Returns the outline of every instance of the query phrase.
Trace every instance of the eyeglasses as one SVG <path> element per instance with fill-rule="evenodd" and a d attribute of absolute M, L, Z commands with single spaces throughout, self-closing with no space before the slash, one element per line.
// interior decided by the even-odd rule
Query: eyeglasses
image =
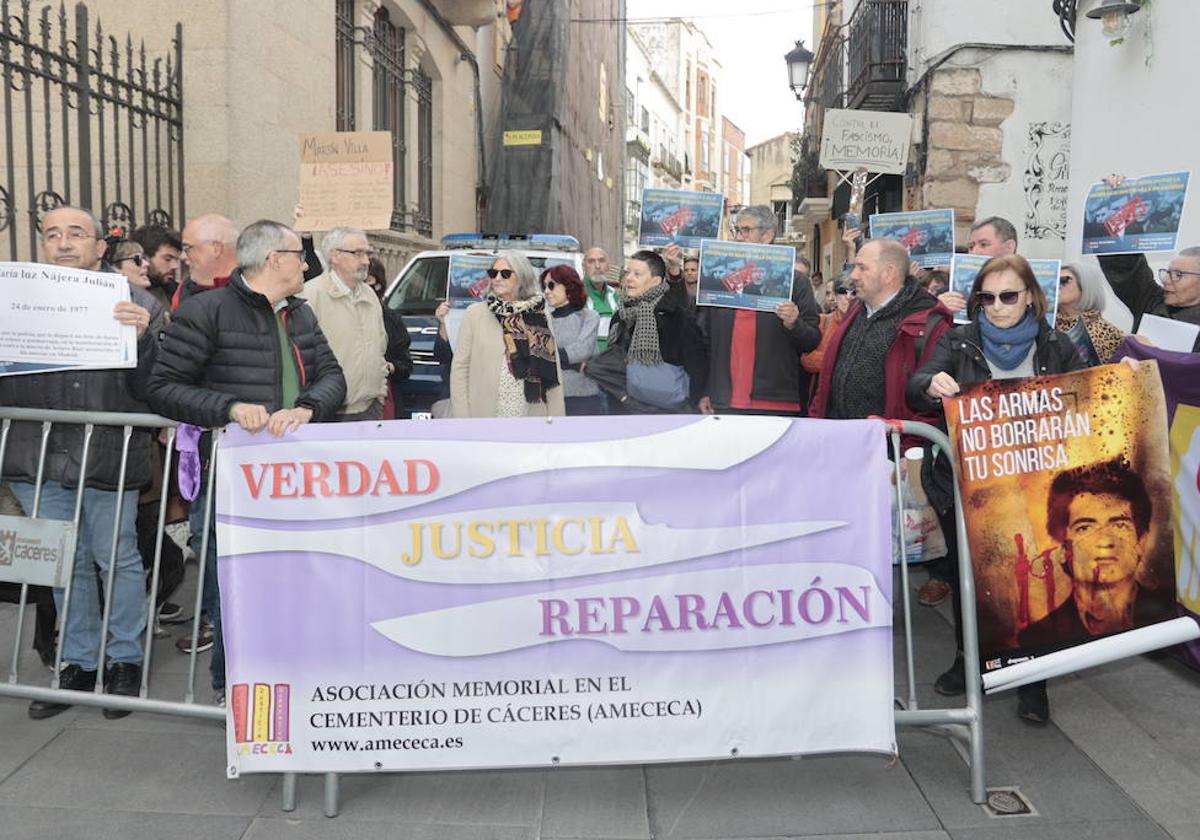
<path fill-rule="evenodd" d="M 270 253 L 289 254 L 297 255 L 298 259 L 302 262 L 304 261 L 304 249 L 275 249 Z"/>
<path fill-rule="evenodd" d="M 1019 299 L 1021 291 L 1014 291 L 1010 290 L 995 294 L 981 291 L 977 293 L 978 300 L 984 307 L 993 306 L 998 299 L 1003 305 L 1014 305 Z"/>
<path fill-rule="evenodd" d="M 835 294 L 839 294 L 840 295 L 845 294 L 854 295 L 855 291 L 853 287 L 839 286 L 835 286 L 834 289 Z"/>
<path fill-rule="evenodd" d="M 127 261 L 132 261 L 137 266 L 142 266 L 146 258 L 141 254 L 135 254 L 130 256 L 120 258 L 115 260 L 114 263 L 117 264 Z"/>
<path fill-rule="evenodd" d="M 553 280 L 547 280 L 543 285 L 543 289 L 546 291 L 551 291 L 558 287 L 560 284 Z"/>
<path fill-rule="evenodd" d="M 1069 285 L 1072 280 L 1071 275 L 1064 274 L 1059 276 L 1059 285 L 1064 286 Z"/>
<path fill-rule="evenodd" d="M 181 249 L 183 254 L 188 254 L 193 250 L 205 244 L 216 242 L 218 240 L 203 240 L 196 243 L 183 243 Z"/>
<path fill-rule="evenodd" d="M 512 277 L 515 272 L 510 269 L 504 269 L 500 270 L 496 269 L 489 269 L 485 272 L 490 279 L 494 279 L 498 276 L 504 279 L 508 279 Z"/>
<path fill-rule="evenodd" d="M 762 226 L 754 225 L 736 225 L 731 229 L 736 233 L 742 235 L 746 235 L 753 231 L 760 229 Z"/>
<path fill-rule="evenodd" d="M 72 241 L 79 242 L 88 239 L 96 239 L 97 237 L 94 233 L 90 233 L 82 228 L 72 227 L 65 231 L 54 229 L 44 233 L 42 237 L 43 241 L 56 243 L 66 239 Z"/>
<path fill-rule="evenodd" d="M 370 259 L 375 258 L 377 252 L 372 249 L 346 250 L 348 249 L 334 248 L 338 252 L 352 256 L 358 259 L 366 258 Z"/>
<path fill-rule="evenodd" d="M 1158 275 L 1160 282 L 1165 285 L 1169 281 L 1173 283 L 1177 283 L 1182 282 L 1183 278 L 1187 276 L 1200 276 L 1200 272 L 1187 271 L 1176 269 L 1165 269 L 1159 269 Z"/>

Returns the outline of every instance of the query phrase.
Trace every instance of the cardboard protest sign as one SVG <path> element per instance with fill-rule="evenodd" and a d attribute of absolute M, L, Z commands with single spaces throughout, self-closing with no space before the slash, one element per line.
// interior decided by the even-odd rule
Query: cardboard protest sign
<path fill-rule="evenodd" d="M 1056 322 L 1061 260 L 1029 259 L 1029 264 L 1047 300 L 1046 321 L 1053 328 Z M 949 291 L 956 291 L 968 299 L 976 277 L 982 266 L 992 258 L 984 255 L 954 254 L 951 267 Z M 955 323 L 966 323 L 973 320 L 966 311 L 955 313 Z"/>
<path fill-rule="evenodd" d="M 932 210 L 874 214 L 869 218 L 870 238 L 885 238 L 894 239 L 904 246 L 913 260 L 925 268 L 950 266 L 954 253 L 954 209 Z"/>
<path fill-rule="evenodd" d="M 906 167 L 912 131 L 912 117 L 906 113 L 830 109 L 825 111 L 819 162 L 822 168 L 843 171 L 864 169 L 868 172 L 887 174 L 903 174 Z"/>
<path fill-rule="evenodd" d="M 305 211 L 296 224 L 299 231 L 321 231 L 340 226 L 356 227 L 365 230 L 385 230 L 390 227 L 393 210 L 393 152 L 390 132 L 338 132 L 300 135 L 299 202 Z"/>
<path fill-rule="evenodd" d="M 1126 365 L 1107 365 L 1064 375 L 984 382 L 966 386 L 960 395 L 945 402 L 949 434 L 958 458 L 965 523 L 976 582 L 982 664 L 985 672 L 1104 637 L 1174 618 L 1176 596 L 1173 564 L 1171 492 L 1163 390 L 1156 365 L 1151 361 L 1135 371 Z"/>
<path fill-rule="evenodd" d="M 1175 250 L 1190 178 L 1190 171 L 1179 171 L 1126 180 L 1115 187 L 1103 182 L 1092 186 L 1085 201 L 1082 254 L 1150 253 Z"/>
<path fill-rule="evenodd" d="M 774 311 L 779 304 L 790 301 L 792 292 L 795 251 L 794 247 L 727 241 L 705 240 L 701 244 L 699 270 L 697 305 L 715 306 L 765 311 Z"/>
<path fill-rule="evenodd" d="M 701 239 L 718 239 L 724 198 L 723 194 L 663 189 L 644 189 L 642 196 L 639 242 L 639 246 L 654 248 L 674 243 L 683 248 L 695 249 L 700 247 Z"/>

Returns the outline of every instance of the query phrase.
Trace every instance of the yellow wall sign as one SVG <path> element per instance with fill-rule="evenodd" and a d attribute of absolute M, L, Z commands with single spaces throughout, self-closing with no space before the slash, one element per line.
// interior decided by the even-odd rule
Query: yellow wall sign
<path fill-rule="evenodd" d="M 542 130 L 515 130 L 513 131 L 505 131 L 503 135 L 503 146 L 509 146 L 532 145 L 541 145 L 542 141 Z"/>

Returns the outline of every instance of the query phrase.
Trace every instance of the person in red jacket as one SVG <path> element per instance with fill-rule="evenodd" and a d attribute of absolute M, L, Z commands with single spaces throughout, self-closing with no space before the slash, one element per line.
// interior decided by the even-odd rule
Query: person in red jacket
<path fill-rule="evenodd" d="M 907 406 L 905 391 L 909 377 L 928 359 L 940 337 L 952 327 L 952 313 L 908 275 L 909 257 L 903 246 L 892 240 L 878 239 L 867 242 L 856 256 L 849 280 L 855 286 L 856 298 L 830 339 L 825 352 L 817 389 L 809 408 L 809 416 L 842 419 L 878 416 L 896 419 L 937 422 L 937 415 L 915 412 Z"/>

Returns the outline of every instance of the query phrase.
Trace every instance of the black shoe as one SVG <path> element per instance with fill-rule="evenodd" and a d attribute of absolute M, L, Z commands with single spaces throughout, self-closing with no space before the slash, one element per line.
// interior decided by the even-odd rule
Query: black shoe
<path fill-rule="evenodd" d="M 939 694 L 945 696 L 958 696 L 965 693 L 966 685 L 964 660 L 962 654 L 957 654 L 951 667 L 936 679 L 933 688 Z"/>
<path fill-rule="evenodd" d="M 1021 686 L 1017 689 L 1018 699 L 1017 716 L 1035 726 L 1046 726 L 1050 720 L 1049 704 L 1045 680 Z"/>
<path fill-rule="evenodd" d="M 105 682 L 106 693 L 117 695 L 135 697 L 139 695 L 141 678 L 141 665 L 134 663 L 115 663 L 107 671 Z M 122 718 L 130 714 L 129 710 L 104 708 L 103 712 L 104 718 L 112 720 Z"/>
<path fill-rule="evenodd" d="M 170 601 L 166 601 L 161 604 L 158 613 L 158 620 L 163 624 L 178 624 L 190 621 L 189 617 L 185 616 L 183 607 Z"/>
<path fill-rule="evenodd" d="M 94 690 L 96 682 L 97 674 L 96 670 L 86 671 L 74 664 L 65 665 L 60 673 L 59 688 L 69 690 L 87 692 Z M 31 719 L 38 720 L 46 719 L 57 715 L 70 708 L 72 704 L 46 701 L 34 701 L 29 706 L 28 713 Z"/>

